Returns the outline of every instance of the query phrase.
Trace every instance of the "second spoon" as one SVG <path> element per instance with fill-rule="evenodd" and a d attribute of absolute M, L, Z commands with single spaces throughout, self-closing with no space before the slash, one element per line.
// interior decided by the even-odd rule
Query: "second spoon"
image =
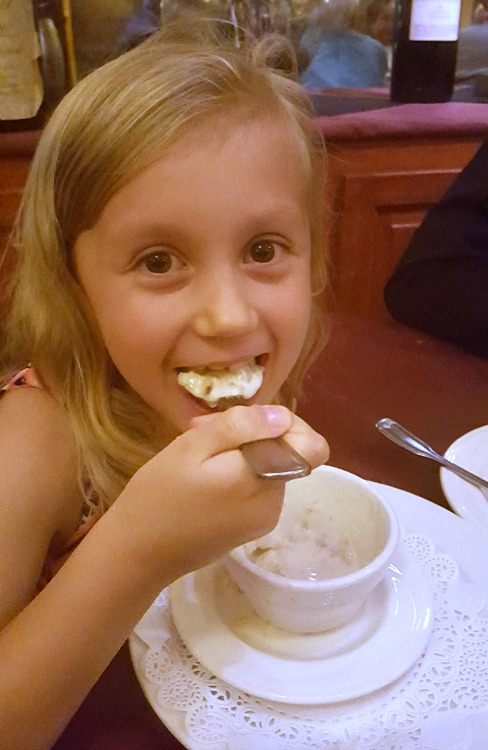
<path fill-rule="evenodd" d="M 476 487 L 480 490 L 487 501 L 488 499 L 488 481 L 470 472 L 447 459 L 438 453 L 429 445 L 402 426 L 393 420 L 388 418 L 382 418 L 376 424 L 376 428 L 385 436 L 398 445 L 419 456 L 429 458 L 439 463 L 445 468 Z"/>

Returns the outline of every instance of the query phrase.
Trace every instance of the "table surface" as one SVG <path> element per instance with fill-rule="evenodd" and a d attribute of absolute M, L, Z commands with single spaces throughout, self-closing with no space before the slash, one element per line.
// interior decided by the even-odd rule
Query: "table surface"
<path fill-rule="evenodd" d="M 406 490 L 448 508 L 440 483 L 438 466 L 434 462 L 414 456 L 391 443 L 376 431 L 374 422 L 383 417 L 391 417 L 427 441 L 441 453 L 459 436 L 488 422 L 488 361 L 468 355 L 453 347 L 395 323 L 366 320 L 337 314 L 332 317 L 328 343 L 307 378 L 298 411 L 313 426 L 327 437 L 331 450 L 330 463 L 372 480 Z M 126 644 L 95 686 L 54 747 L 59 750 L 175 750 L 182 747 L 155 715 L 146 700 L 134 673 Z"/>
<path fill-rule="evenodd" d="M 381 482 L 413 493 L 449 508 L 440 484 L 438 464 L 430 460 L 418 457 L 394 445 L 375 429 L 376 422 L 383 417 L 392 418 L 423 439 L 441 454 L 459 437 L 472 429 L 488 424 L 488 361 L 465 353 L 455 347 L 392 321 L 379 321 L 338 314 L 332 317 L 328 343 L 307 378 L 299 409 L 299 414 L 327 438 L 330 446 L 330 463 L 374 481 Z"/>

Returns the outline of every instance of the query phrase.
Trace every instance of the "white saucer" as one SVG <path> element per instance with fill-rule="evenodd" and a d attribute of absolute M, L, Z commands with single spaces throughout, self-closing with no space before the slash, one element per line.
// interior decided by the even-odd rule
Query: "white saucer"
<path fill-rule="evenodd" d="M 389 684 L 406 672 L 415 662 L 425 648 L 432 626 L 432 593 L 423 569 L 407 549 L 400 545 L 396 553 L 388 574 L 375 590 L 359 615 L 351 622 L 335 630 L 318 634 L 291 634 L 269 625 L 254 612 L 221 564 L 217 563 L 184 577 L 170 587 L 171 611 L 176 627 L 187 647 L 206 669 L 227 683 L 254 696 L 284 703 L 316 705 L 342 701 L 364 696 Z"/>
<path fill-rule="evenodd" d="M 488 532 L 488 503 L 476 488 L 445 469 L 441 468 L 440 477 L 444 493 L 450 505 L 457 514 L 470 523 L 475 524 L 478 528 Z M 488 426 L 482 426 L 467 433 L 455 441 L 444 454 L 447 459 L 488 480 Z"/>

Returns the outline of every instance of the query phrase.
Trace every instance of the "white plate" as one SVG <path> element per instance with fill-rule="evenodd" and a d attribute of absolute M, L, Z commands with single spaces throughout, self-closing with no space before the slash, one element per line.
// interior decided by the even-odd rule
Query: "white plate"
<path fill-rule="evenodd" d="M 440 471 L 440 478 L 444 493 L 452 509 L 465 520 L 488 532 L 488 502 L 476 488 L 442 467 Z M 482 426 L 463 435 L 452 444 L 444 454 L 447 459 L 488 480 L 488 426 Z"/>
<path fill-rule="evenodd" d="M 484 594 L 488 602 L 488 580 L 486 576 L 487 556 L 486 535 L 451 512 L 431 502 L 402 490 L 377 483 L 371 483 L 383 492 L 394 508 L 407 534 L 414 532 L 431 538 L 440 553 L 444 552 L 454 557 L 462 575 Z M 137 629 L 131 636 L 129 640 L 134 669 L 137 677 L 149 703 L 158 717 L 170 730 L 187 750 L 228 750 L 229 744 L 220 741 L 201 743 L 190 736 L 187 729 L 185 712 L 171 709 L 161 704 L 158 698 L 159 686 L 151 683 L 145 677 L 142 665 L 143 657 L 147 650 L 147 644 L 137 636 Z M 469 716 L 469 727 L 472 734 L 471 750 L 486 750 L 486 739 L 488 735 L 488 709 Z M 329 710 L 333 707 L 329 704 L 306 709 L 308 713 L 313 710 L 317 720 L 330 718 Z M 285 714 L 295 716 L 300 709 L 293 705 L 279 704 Z M 445 748 L 445 736 L 443 732 L 436 746 Z M 479 612 L 482 617 L 488 616 L 488 604 Z M 252 747 L 257 747 L 254 737 Z M 360 700 L 367 701 L 368 697 Z"/>
<path fill-rule="evenodd" d="M 186 576 L 171 586 L 171 611 L 176 627 L 189 650 L 206 669 L 229 684 L 257 697 L 285 703 L 316 705 L 341 701 L 364 696 L 392 682 L 407 671 L 423 651 L 432 627 L 432 593 L 423 569 L 407 549 L 400 545 L 385 579 L 378 585 L 361 611 L 352 621 L 331 631 L 317 634 L 291 634 L 268 624 L 255 613 L 222 565 L 216 564 Z"/>

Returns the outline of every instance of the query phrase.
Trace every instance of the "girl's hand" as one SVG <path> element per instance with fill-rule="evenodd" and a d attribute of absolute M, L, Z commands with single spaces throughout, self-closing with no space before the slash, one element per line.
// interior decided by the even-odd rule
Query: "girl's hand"
<path fill-rule="evenodd" d="M 240 445 L 247 441 L 284 435 L 287 441 L 315 467 L 328 459 L 328 447 L 326 441 L 301 420 L 282 406 L 255 406 L 235 407 L 224 412 L 195 419 L 190 430 L 179 437 L 146 464 L 135 474 L 114 506 L 113 511 L 124 509 L 125 523 L 130 524 L 133 552 L 144 564 L 164 577 L 163 584 L 216 559 L 232 548 L 269 532 L 277 523 L 282 506 L 285 482 L 261 479 L 254 474 L 239 449 Z"/>

